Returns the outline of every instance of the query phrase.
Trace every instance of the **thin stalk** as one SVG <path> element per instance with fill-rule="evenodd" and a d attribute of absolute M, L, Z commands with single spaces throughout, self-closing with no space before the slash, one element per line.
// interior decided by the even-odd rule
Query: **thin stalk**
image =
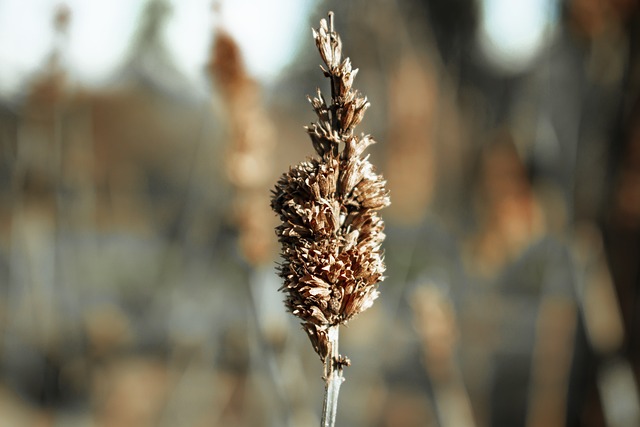
<path fill-rule="evenodd" d="M 341 385 L 344 380 L 343 373 L 343 364 L 338 352 L 339 338 L 339 325 L 333 325 L 328 328 L 328 338 L 330 351 L 325 360 L 325 392 L 323 406 L 323 410 L 321 422 L 321 427 L 334 427 L 336 418 L 339 391 Z"/>
<path fill-rule="evenodd" d="M 361 157 L 365 149 L 375 141 L 367 135 L 359 137 L 352 132 L 361 121 L 369 105 L 365 97 L 351 87 L 358 70 L 353 69 L 349 58 L 342 59 L 342 41 L 334 29 L 333 14 L 329 13 L 329 23 L 323 18 L 318 29 L 313 30 L 314 40 L 325 65 L 321 66 L 324 74 L 331 81 L 331 101 L 329 106 L 319 89 L 317 96 L 309 99 L 319 119 L 305 128 L 319 157 L 298 164 L 280 177 L 272 194 L 271 207 L 280 216 L 281 224 L 276 229 L 284 261 L 278 270 L 285 283 L 280 289 L 288 294 L 285 303 L 288 310 L 302 320 L 302 325 L 314 348 L 323 361 L 325 386 L 321 427 L 335 427 L 339 389 L 344 380 L 343 369 L 351 363 L 338 353 L 339 323 L 345 323 L 371 306 L 378 296 L 377 285 L 382 280 L 385 269 L 381 248 L 384 237 L 384 224 L 377 211 L 391 204 L 382 176 L 375 174 L 367 156 Z M 319 211 L 317 206 L 330 206 Z M 363 264 L 372 268 L 362 268 Z M 348 224 L 345 215 L 349 216 Z"/>

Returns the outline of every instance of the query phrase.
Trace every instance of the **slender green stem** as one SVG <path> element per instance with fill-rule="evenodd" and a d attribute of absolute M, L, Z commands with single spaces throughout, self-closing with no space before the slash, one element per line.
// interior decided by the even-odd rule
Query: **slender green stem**
<path fill-rule="evenodd" d="M 339 325 L 329 326 L 328 333 L 330 351 L 325 360 L 325 392 L 323 406 L 323 411 L 321 423 L 321 427 L 334 427 L 336 418 L 339 391 L 341 385 L 344 380 L 343 373 L 343 368 L 338 351 L 339 337 Z"/>

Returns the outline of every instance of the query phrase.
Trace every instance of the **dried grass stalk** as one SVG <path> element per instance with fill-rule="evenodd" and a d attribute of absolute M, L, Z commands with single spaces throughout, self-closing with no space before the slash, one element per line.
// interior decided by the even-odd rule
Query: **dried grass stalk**
<path fill-rule="evenodd" d="M 224 102 L 224 111 L 229 143 L 225 157 L 226 175 L 234 191 L 232 203 L 232 217 L 239 235 L 239 246 L 247 262 L 254 267 L 272 259 L 273 254 L 271 234 L 274 226 L 268 213 L 267 194 L 265 190 L 270 186 L 275 140 L 274 127 L 262 105 L 259 84 L 247 74 L 240 49 L 234 39 L 226 31 L 218 30 L 216 36 L 208 69 L 213 81 L 217 83 L 217 87 Z"/>
<path fill-rule="evenodd" d="M 318 156 L 297 165 L 281 176 L 273 192 L 271 207 L 280 216 L 281 224 L 275 229 L 283 249 L 281 253 L 284 260 L 279 270 L 284 283 L 281 289 L 286 295 L 285 305 L 292 313 L 300 318 L 315 350 L 323 361 L 326 386 L 323 426 L 334 426 L 338 391 L 343 378 L 342 370 L 350 361 L 338 354 L 338 327 L 371 306 L 378 295 L 377 285 L 382 280 L 385 268 L 381 251 L 384 224 L 377 211 L 391 204 L 382 178 L 363 154 L 366 148 L 375 142 L 369 135 L 354 135 L 354 129 L 360 123 L 369 104 L 366 98 L 351 88 L 358 70 L 352 68 L 349 58 L 342 59 L 342 45 L 339 35 L 333 30 L 333 14 L 329 13 L 330 23 L 323 19 L 318 29 L 313 31 L 316 45 L 326 66 L 321 68 L 331 85 L 331 99 L 329 105 L 318 88 L 316 97 L 309 99 L 318 117 L 317 121 L 306 128 Z"/>

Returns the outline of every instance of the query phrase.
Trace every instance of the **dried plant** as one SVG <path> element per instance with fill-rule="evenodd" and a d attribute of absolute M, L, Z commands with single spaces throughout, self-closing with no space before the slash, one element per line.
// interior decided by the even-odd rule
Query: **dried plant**
<path fill-rule="evenodd" d="M 439 99 L 444 96 L 442 88 L 438 79 L 437 70 L 431 59 L 412 51 L 404 53 L 390 75 L 388 91 L 388 147 L 392 147 L 386 156 L 385 173 L 389 187 L 394 191 L 394 203 L 387 214 L 387 219 L 405 225 L 417 225 L 424 219 L 434 194 L 437 173 L 436 152 L 436 133 L 440 124 L 438 118 Z"/>
<path fill-rule="evenodd" d="M 382 280 L 385 268 L 381 251 L 384 224 L 377 211 L 389 205 L 390 201 L 383 178 L 376 173 L 371 163 L 361 154 L 375 141 L 368 135 L 355 136 L 354 129 L 361 121 L 369 104 L 366 98 L 351 88 L 358 70 L 352 68 L 349 58 L 342 59 L 342 46 L 340 38 L 333 28 L 333 14 L 329 13 L 330 23 L 322 19 L 318 30 L 312 30 L 316 45 L 327 68 L 320 66 L 331 85 L 331 103 L 327 103 L 319 89 L 315 98 L 308 98 L 319 119 L 306 128 L 314 148 L 319 156 L 300 163 L 281 176 L 276 185 L 271 204 L 273 210 L 280 216 L 281 224 L 275 229 L 282 247 L 283 262 L 280 267 L 280 275 L 285 280 L 281 289 L 286 295 L 285 303 L 288 309 L 302 320 L 302 325 L 323 363 L 326 386 L 322 426 L 334 426 L 339 387 L 343 379 L 343 367 L 349 364 L 348 358 L 338 355 L 338 328 L 372 305 L 378 296 L 377 285 Z"/>
<path fill-rule="evenodd" d="M 216 34 L 209 66 L 209 72 L 224 102 L 229 145 L 225 154 L 226 175 L 234 190 L 232 205 L 233 218 L 239 235 L 239 246 L 245 258 L 250 265 L 257 266 L 272 258 L 271 236 L 273 225 L 268 212 L 266 188 L 268 188 L 275 145 L 274 136 L 274 127 L 262 105 L 259 84 L 247 74 L 240 49 L 234 39 L 226 31 L 219 30 Z"/>

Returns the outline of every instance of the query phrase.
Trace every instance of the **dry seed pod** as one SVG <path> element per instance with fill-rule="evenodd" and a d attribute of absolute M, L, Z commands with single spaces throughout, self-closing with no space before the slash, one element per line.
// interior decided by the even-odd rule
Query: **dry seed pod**
<path fill-rule="evenodd" d="M 292 313 L 300 318 L 315 350 L 324 362 L 332 351 L 328 333 L 330 327 L 345 323 L 371 306 L 378 296 L 377 285 L 382 280 L 385 268 L 381 251 L 384 224 L 377 211 L 391 204 L 383 179 L 362 152 L 375 141 L 368 135 L 355 136 L 353 130 L 360 123 L 369 104 L 364 96 L 351 88 L 358 69 L 352 69 L 349 58 L 342 59 L 342 44 L 339 36 L 323 18 L 318 29 L 312 31 L 316 44 L 326 67 L 320 67 L 331 82 L 331 102 L 329 106 L 319 90 L 314 98 L 308 98 L 319 119 L 305 128 L 319 157 L 312 158 L 293 167 L 278 180 L 272 195 L 271 207 L 280 216 L 281 224 L 275 229 L 282 247 L 281 254 L 284 259 L 279 269 L 280 275 L 285 281 L 281 289 L 286 295 L 285 304 Z"/>

